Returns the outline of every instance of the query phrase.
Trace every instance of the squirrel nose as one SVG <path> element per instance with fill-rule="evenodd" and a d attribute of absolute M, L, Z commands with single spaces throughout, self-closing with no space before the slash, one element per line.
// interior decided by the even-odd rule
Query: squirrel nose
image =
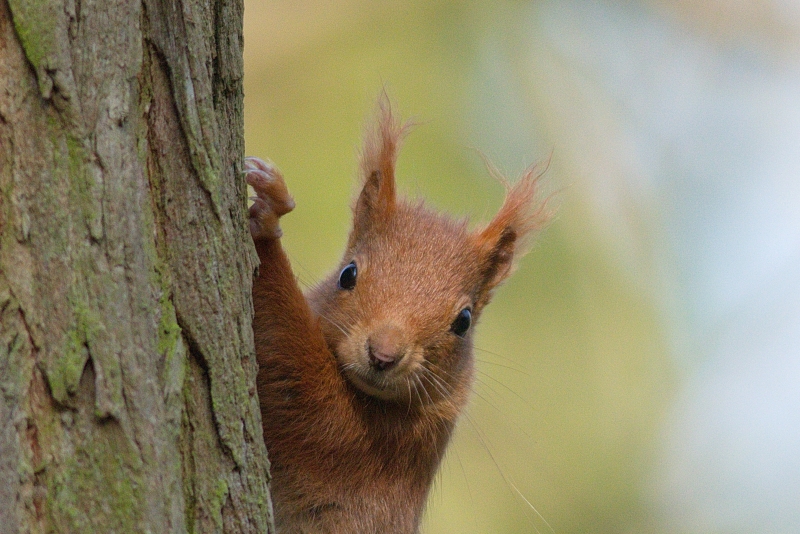
<path fill-rule="evenodd" d="M 402 333 L 399 328 L 387 325 L 379 328 L 368 337 L 368 352 L 370 364 L 375 370 L 382 371 L 388 370 L 399 362 L 402 358 L 404 354 Z"/>
<path fill-rule="evenodd" d="M 370 365 L 375 369 L 379 371 L 387 370 L 394 366 L 402 357 L 402 355 L 384 353 L 376 350 L 370 345 L 369 350 Z"/>

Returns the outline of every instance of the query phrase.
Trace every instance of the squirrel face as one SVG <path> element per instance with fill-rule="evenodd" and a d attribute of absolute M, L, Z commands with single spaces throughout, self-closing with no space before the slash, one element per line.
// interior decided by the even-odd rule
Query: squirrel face
<path fill-rule="evenodd" d="M 476 251 L 464 221 L 457 222 L 428 210 L 421 205 L 412 205 L 400 200 L 389 213 L 381 213 L 381 224 L 364 227 L 367 231 L 354 237 L 340 268 L 319 286 L 310 300 L 319 315 L 325 336 L 337 359 L 343 373 L 354 386 L 368 394 L 384 400 L 424 404 L 459 396 L 468 388 L 472 372 L 471 343 L 473 326 L 482 306 L 482 279 Z"/>
<path fill-rule="evenodd" d="M 353 209 L 353 227 L 341 266 L 307 296 L 319 319 L 326 339 L 348 381 L 363 393 L 388 401 L 425 405 L 446 401 L 458 409 L 466 400 L 472 377 L 472 332 L 483 308 L 490 301 L 492 290 L 510 274 L 525 235 L 542 225 L 546 216 L 535 198 L 537 173 L 531 168 L 516 185 L 508 188 L 505 202 L 497 215 L 485 228 L 470 232 L 466 220 L 456 220 L 396 196 L 394 170 L 398 145 L 408 129 L 397 124 L 385 100 L 381 102 L 376 127 L 366 136 L 360 164 L 364 183 Z"/>

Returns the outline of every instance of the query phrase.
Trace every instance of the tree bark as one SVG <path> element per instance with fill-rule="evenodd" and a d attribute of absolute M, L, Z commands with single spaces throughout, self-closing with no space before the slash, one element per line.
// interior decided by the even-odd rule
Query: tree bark
<path fill-rule="evenodd" d="M 256 362 L 253 349 L 251 287 L 256 259 L 247 229 L 245 184 L 240 175 L 243 149 L 242 78 L 242 0 L 0 0 L 0 482 L 0 532 L 272 532 L 268 468 L 255 389 Z"/>

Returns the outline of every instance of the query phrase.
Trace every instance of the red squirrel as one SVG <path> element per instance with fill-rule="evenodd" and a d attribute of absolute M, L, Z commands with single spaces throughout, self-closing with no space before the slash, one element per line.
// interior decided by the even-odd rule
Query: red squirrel
<path fill-rule="evenodd" d="M 456 220 L 398 196 L 395 185 L 395 164 L 399 146 L 409 127 L 398 123 L 385 96 L 379 101 L 376 124 L 365 137 L 359 164 L 363 187 L 353 206 L 353 224 L 342 260 L 336 270 L 304 296 L 280 243 L 279 218 L 295 207 L 278 169 L 256 158 L 245 159 L 246 179 L 256 192 L 249 214 L 251 232 L 261 263 L 253 287 L 255 347 L 260 368 L 257 379 L 264 434 L 270 461 L 276 526 L 279 533 L 417 533 L 429 490 L 457 420 L 467 402 L 473 378 L 472 342 L 474 326 L 498 285 L 509 276 L 528 236 L 543 225 L 547 214 L 537 198 L 537 171 L 531 167 L 514 186 L 508 186 L 505 201 L 494 219 L 482 229 L 469 231 L 466 220 Z"/>

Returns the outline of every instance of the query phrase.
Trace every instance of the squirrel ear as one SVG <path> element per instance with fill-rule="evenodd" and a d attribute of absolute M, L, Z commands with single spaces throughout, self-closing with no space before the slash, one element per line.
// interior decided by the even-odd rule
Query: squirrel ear
<path fill-rule="evenodd" d="M 360 160 L 360 169 L 363 182 L 363 187 L 354 207 L 354 229 L 351 242 L 371 229 L 378 227 L 388 219 L 395 207 L 396 199 L 394 170 L 399 147 L 409 128 L 408 124 L 401 125 L 393 115 L 390 102 L 384 91 L 378 99 L 375 124 L 365 134 Z"/>
<path fill-rule="evenodd" d="M 513 272 L 516 261 L 527 252 L 527 245 L 530 235 L 544 226 L 550 218 L 550 213 L 546 208 L 546 201 L 538 200 L 538 180 L 546 169 L 540 169 L 536 166 L 530 167 L 516 184 L 511 187 L 497 170 L 487 162 L 490 173 L 506 186 L 507 192 L 503 205 L 492 221 L 484 228 L 472 234 L 471 238 L 478 254 L 483 286 L 480 291 L 483 304 L 488 302 L 492 290 Z"/>

